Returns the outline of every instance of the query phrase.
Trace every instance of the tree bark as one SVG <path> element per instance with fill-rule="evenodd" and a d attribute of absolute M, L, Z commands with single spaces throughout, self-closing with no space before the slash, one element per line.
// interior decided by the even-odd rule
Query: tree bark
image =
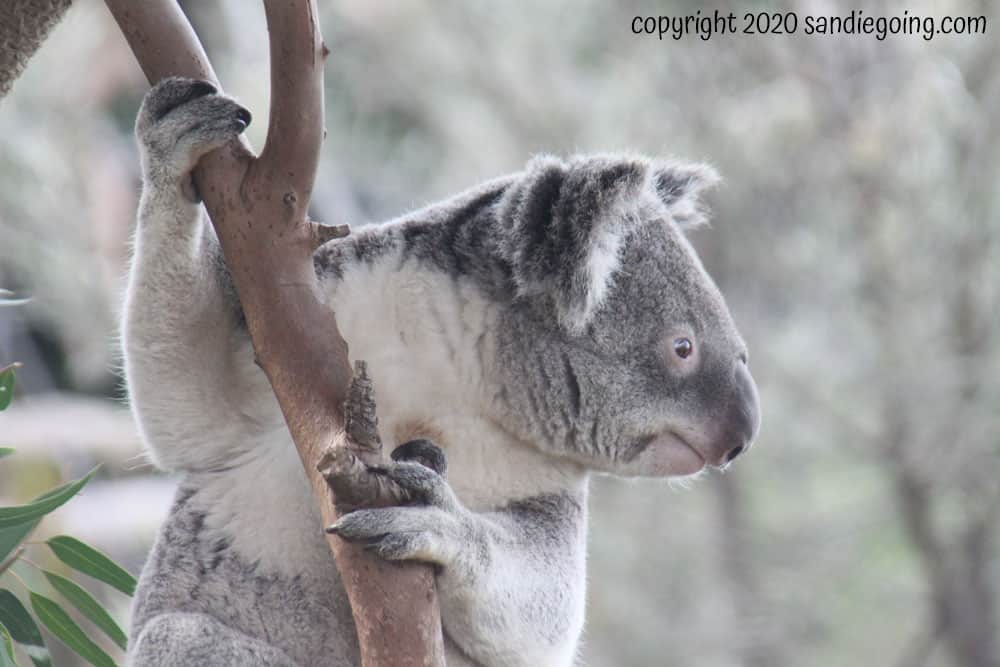
<path fill-rule="evenodd" d="M 213 223 L 246 318 L 257 359 L 271 383 L 311 483 L 325 524 L 332 524 L 338 516 L 332 492 L 317 467 L 327 448 L 349 448 L 361 463 L 372 463 L 381 453 L 376 449 L 357 447 L 345 436 L 343 407 L 352 376 L 347 343 L 341 338 L 333 312 L 322 304 L 312 259 L 314 249 L 338 233 L 308 220 L 307 214 L 323 133 L 322 68 L 327 52 L 320 35 L 315 0 L 265 0 L 271 58 L 271 105 L 267 138 L 259 159 L 254 157 L 245 141 L 233 143 L 202 158 L 193 177 Z M 388 563 L 331 535 L 328 540 L 352 605 L 365 667 L 443 665 L 443 645 L 433 572 L 430 566 L 414 563 Z M 151 84 L 167 76 L 186 76 L 218 82 L 197 38 L 175 0 L 105 0 Z M 364 465 L 351 468 L 355 474 L 366 474 Z"/>

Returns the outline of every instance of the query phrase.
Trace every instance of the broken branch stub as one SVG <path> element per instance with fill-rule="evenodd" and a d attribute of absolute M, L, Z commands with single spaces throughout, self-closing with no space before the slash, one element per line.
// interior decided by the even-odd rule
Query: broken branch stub
<path fill-rule="evenodd" d="M 366 362 L 359 360 L 355 362 L 355 374 L 351 381 L 344 407 L 345 428 L 324 451 L 317 466 L 333 493 L 338 514 L 343 514 L 361 508 L 384 507 L 405 504 L 410 500 L 408 493 L 384 475 L 376 474 L 374 469 L 382 462 L 382 443 L 379 434 L 373 383 L 367 372 Z"/>

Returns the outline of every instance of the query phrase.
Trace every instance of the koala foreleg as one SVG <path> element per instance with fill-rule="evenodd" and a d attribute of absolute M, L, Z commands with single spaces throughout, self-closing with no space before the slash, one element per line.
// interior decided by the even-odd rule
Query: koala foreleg
<path fill-rule="evenodd" d="M 266 379 L 253 365 L 248 337 L 239 325 L 239 304 L 230 285 L 215 235 L 198 201 L 190 173 L 201 156 L 233 139 L 246 127 L 251 115 L 233 100 L 218 94 L 210 83 L 173 77 L 160 83 L 147 94 L 135 125 L 143 167 L 143 186 L 123 325 L 124 363 L 133 408 L 146 439 L 162 468 L 200 471 L 231 464 L 238 449 L 248 447 L 252 435 L 268 417 Z"/>

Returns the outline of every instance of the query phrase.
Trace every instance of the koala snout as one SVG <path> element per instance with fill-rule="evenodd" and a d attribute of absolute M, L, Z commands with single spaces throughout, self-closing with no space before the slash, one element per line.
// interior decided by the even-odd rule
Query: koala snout
<path fill-rule="evenodd" d="M 718 435 L 708 444 L 703 453 L 707 464 L 719 467 L 724 467 L 749 449 L 760 429 L 760 407 L 757 387 L 743 358 L 737 360 L 734 372 L 734 387 L 730 400 L 720 421 Z"/>
<path fill-rule="evenodd" d="M 759 431 L 761 422 L 759 397 L 756 384 L 743 357 L 737 361 L 735 372 L 735 389 L 732 403 L 728 411 L 726 432 L 729 436 L 731 445 L 725 452 L 719 465 L 725 465 L 750 448 Z"/>

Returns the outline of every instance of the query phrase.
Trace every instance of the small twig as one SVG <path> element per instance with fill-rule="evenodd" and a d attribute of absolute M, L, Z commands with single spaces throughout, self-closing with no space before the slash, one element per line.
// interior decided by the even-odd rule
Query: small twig
<path fill-rule="evenodd" d="M 24 580 L 24 579 L 19 576 L 15 571 L 11 569 L 7 572 L 18 581 L 23 588 L 29 593 L 33 592 L 32 590 Z"/>
<path fill-rule="evenodd" d="M 403 504 L 410 500 L 407 492 L 383 475 L 377 474 L 377 467 L 382 461 L 382 443 L 379 435 L 373 384 L 364 361 L 358 360 L 355 364 L 355 374 L 351 381 L 347 398 L 344 403 L 345 431 L 331 443 L 323 453 L 317 467 L 333 492 L 338 513 L 346 513 L 362 507 L 384 507 Z"/>
<path fill-rule="evenodd" d="M 350 233 L 350 226 L 345 224 L 339 225 L 329 225 L 310 220 L 308 221 L 314 249 L 318 248 L 328 242 L 337 239 L 347 237 Z"/>
<path fill-rule="evenodd" d="M 23 364 L 20 362 L 14 362 L 3 367 L 0 367 L 0 373 L 2 373 L 12 369 L 16 369 L 21 368 Z"/>
<path fill-rule="evenodd" d="M 24 546 L 20 546 L 6 559 L 0 564 L 0 576 L 4 573 L 17 561 L 24 551 Z M 15 574 L 12 571 L 11 574 Z"/>
<path fill-rule="evenodd" d="M 37 563 L 26 557 L 22 557 L 20 560 L 28 564 L 38 570 L 44 572 L 45 568 Z"/>
<path fill-rule="evenodd" d="M 382 443 L 379 435 L 373 383 L 367 371 L 367 362 L 358 359 L 355 363 L 355 373 L 351 381 L 344 407 L 345 417 L 345 430 L 353 449 L 358 450 L 364 459 L 369 455 L 376 460 L 381 458 Z"/>

